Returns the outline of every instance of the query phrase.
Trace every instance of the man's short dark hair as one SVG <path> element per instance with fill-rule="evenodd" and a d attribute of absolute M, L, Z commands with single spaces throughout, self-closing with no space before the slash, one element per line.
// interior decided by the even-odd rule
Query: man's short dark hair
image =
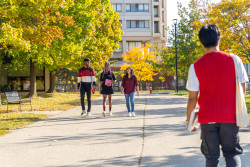
<path fill-rule="evenodd" d="M 85 62 L 90 62 L 90 59 L 89 58 L 85 58 L 84 61 Z"/>
<path fill-rule="evenodd" d="M 216 25 L 206 25 L 202 27 L 199 32 L 199 39 L 201 43 L 202 43 L 205 48 L 208 48 L 217 46 L 219 44 L 220 36 L 220 30 L 218 26 Z"/>

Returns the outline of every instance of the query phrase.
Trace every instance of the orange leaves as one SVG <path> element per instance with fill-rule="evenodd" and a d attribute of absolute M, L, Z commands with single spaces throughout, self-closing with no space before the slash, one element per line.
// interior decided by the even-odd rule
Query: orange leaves
<path fill-rule="evenodd" d="M 51 45 L 52 42 L 56 39 L 63 39 L 63 33 L 61 29 L 57 26 L 41 25 L 39 25 L 36 29 L 29 27 L 28 26 L 26 30 L 29 31 L 30 35 L 29 36 L 32 43 L 36 43 L 41 46 L 46 46 Z"/>

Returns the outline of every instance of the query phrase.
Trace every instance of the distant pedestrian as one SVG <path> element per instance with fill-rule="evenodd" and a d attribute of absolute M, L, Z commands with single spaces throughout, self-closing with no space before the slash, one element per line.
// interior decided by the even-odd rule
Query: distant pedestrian
<path fill-rule="evenodd" d="M 221 37 L 219 28 L 215 25 L 207 25 L 202 27 L 199 33 L 199 40 L 205 48 L 206 54 L 199 59 L 190 67 L 187 85 L 187 89 L 189 90 L 189 96 L 187 108 L 187 124 L 190 117 L 190 113 L 196 108 L 197 100 L 199 105 L 198 120 L 201 125 L 201 138 L 202 142 L 201 146 L 201 150 L 206 159 L 206 167 L 217 167 L 218 165 L 220 154 L 220 145 L 227 165 L 227 167 L 241 167 L 241 161 L 239 155 L 243 153 L 243 151 L 239 143 L 239 129 L 236 124 L 236 79 L 234 61 L 231 54 L 219 51 L 219 46 Z M 246 71 L 240 58 L 237 55 L 238 72 L 239 78 L 245 93 L 246 87 L 246 82 L 248 82 L 248 77 Z"/>
<path fill-rule="evenodd" d="M 96 81 L 95 74 L 94 70 L 90 67 L 90 60 L 89 58 L 85 58 L 84 61 L 84 67 L 80 68 L 78 74 L 78 92 L 80 92 L 81 97 L 81 101 L 82 111 L 81 115 L 86 116 L 90 116 L 91 114 L 91 99 L 92 85 L 94 90 L 95 89 Z M 85 93 L 87 94 L 88 108 L 87 112 L 86 113 L 84 100 L 85 98 Z"/>
<path fill-rule="evenodd" d="M 106 114 L 106 103 L 107 97 L 108 95 L 109 105 L 109 115 L 112 116 L 112 94 L 114 94 L 113 85 L 116 81 L 115 75 L 114 74 L 111 70 L 110 63 L 106 61 L 104 69 L 101 75 L 100 82 L 101 80 L 100 87 L 100 94 L 104 95 L 103 96 L 103 115 L 105 118 Z"/>
<path fill-rule="evenodd" d="M 134 101 L 135 93 L 136 91 L 139 98 L 140 93 L 139 92 L 138 80 L 136 76 L 132 67 L 128 67 L 126 70 L 126 73 L 122 80 L 121 91 L 122 95 L 123 93 L 125 94 L 127 110 L 128 110 L 128 117 L 135 116 L 135 105 Z M 131 109 L 130 107 L 131 105 Z"/>

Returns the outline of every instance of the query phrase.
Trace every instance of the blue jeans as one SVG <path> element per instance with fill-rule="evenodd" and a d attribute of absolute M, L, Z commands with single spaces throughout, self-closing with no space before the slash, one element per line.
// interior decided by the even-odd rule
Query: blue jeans
<path fill-rule="evenodd" d="M 135 92 L 134 92 L 130 94 L 125 94 L 126 101 L 126 105 L 128 110 L 128 112 L 134 112 L 134 102 Z M 130 102 L 131 104 L 131 111 L 130 108 Z"/>

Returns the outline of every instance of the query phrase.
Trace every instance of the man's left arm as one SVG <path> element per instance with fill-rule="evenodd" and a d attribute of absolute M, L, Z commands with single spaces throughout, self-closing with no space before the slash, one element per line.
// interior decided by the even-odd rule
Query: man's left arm
<path fill-rule="evenodd" d="M 92 76 L 93 88 L 95 88 L 96 84 L 96 79 L 94 69 L 92 69 Z"/>

